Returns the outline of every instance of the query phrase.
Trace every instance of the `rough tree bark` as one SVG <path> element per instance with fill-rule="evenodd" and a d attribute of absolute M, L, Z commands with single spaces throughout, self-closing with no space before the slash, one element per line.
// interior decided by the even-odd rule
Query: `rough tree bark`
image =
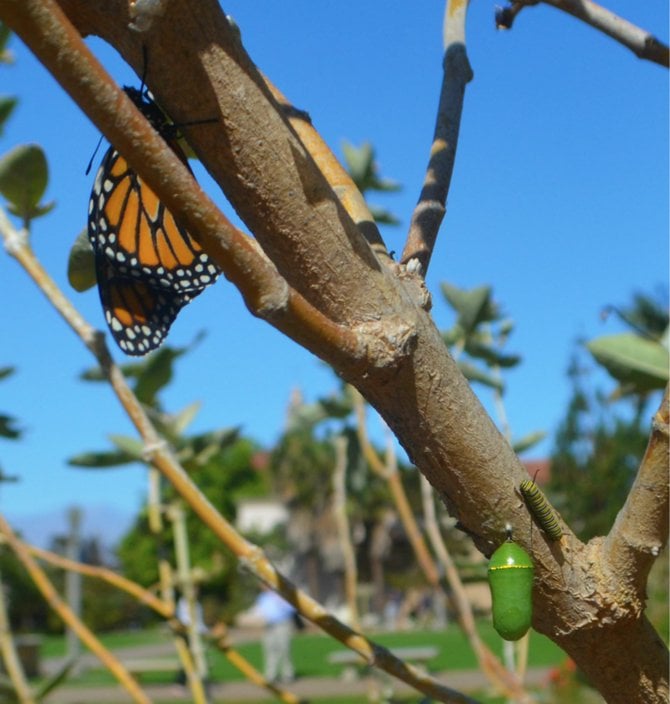
<path fill-rule="evenodd" d="M 649 448 L 628 501 L 609 536 L 582 544 L 564 524 L 562 541 L 551 544 L 530 535 L 531 522 L 517 488 L 527 474 L 459 372 L 429 314 L 429 302 L 421 278 L 376 252 L 361 233 L 373 223 L 354 223 L 294 130 L 215 0 L 203 0 L 196 5 L 180 0 L 158 3 L 161 11 L 143 23 L 130 16 L 128 3 L 121 0 L 61 0 L 60 7 L 81 35 L 98 35 L 115 47 L 141 77 L 144 71 L 143 46 L 150 57 L 146 82 L 158 101 L 177 123 L 216 117 L 217 122 L 186 130 L 192 148 L 231 202 L 263 251 L 255 252 L 265 268 L 260 274 L 250 253 L 245 274 L 258 285 L 248 297 L 244 267 L 230 268 L 230 240 L 207 220 L 206 209 L 189 206 L 189 176 L 169 154 L 159 154 L 126 107 L 122 94 L 97 88 L 96 71 L 85 71 L 86 56 L 68 45 L 75 39 L 58 35 L 57 21 L 40 35 L 27 16 L 50 9 L 50 1 L 0 0 L 0 15 L 23 38 L 107 136 L 224 268 L 227 275 L 242 291 L 250 309 L 331 364 L 345 380 L 355 386 L 387 422 L 411 458 L 485 556 L 505 539 L 505 523 L 511 523 L 515 538 L 535 560 L 534 627 L 551 638 L 571 656 L 610 703 L 667 702 L 668 651 L 644 616 L 645 582 L 653 561 L 667 542 L 668 504 L 668 423 L 667 398 L 655 419 Z M 316 313 L 308 332 L 287 301 L 287 290 Z M 131 4 L 136 14 L 142 3 Z"/>

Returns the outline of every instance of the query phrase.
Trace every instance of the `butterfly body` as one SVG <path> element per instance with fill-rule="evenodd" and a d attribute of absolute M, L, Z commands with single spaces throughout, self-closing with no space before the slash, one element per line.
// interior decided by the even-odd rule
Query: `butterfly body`
<path fill-rule="evenodd" d="M 101 301 L 109 329 L 122 350 L 128 355 L 143 355 L 161 345 L 180 310 L 218 277 L 220 271 L 200 246 L 176 220 L 155 194 L 113 146 L 106 153 L 96 175 L 89 203 L 88 235 L 95 254 L 96 273 Z M 186 156 L 176 141 L 176 128 L 167 122 L 161 111 L 145 92 L 127 87 L 126 93 L 184 163 L 188 166 Z"/>

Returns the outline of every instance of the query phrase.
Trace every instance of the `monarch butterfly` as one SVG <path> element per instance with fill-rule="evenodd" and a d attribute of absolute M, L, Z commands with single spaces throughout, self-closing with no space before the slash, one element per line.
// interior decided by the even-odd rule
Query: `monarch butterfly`
<path fill-rule="evenodd" d="M 96 175 L 89 203 L 88 222 L 88 235 L 95 254 L 95 264 L 99 293 L 107 324 L 119 347 L 128 355 L 140 356 L 160 346 L 180 310 L 219 277 L 220 271 L 200 246 L 176 220 L 146 183 L 134 172 L 125 158 L 111 145 L 103 159 Z M 177 155 L 188 167 L 186 155 L 177 143 L 175 126 L 169 123 L 147 91 L 125 87 L 125 92 Z"/>
<path fill-rule="evenodd" d="M 532 480 L 528 479 L 521 482 L 519 489 L 536 521 L 542 529 L 552 541 L 560 540 L 562 536 L 562 530 L 559 523 L 557 515 L 536 483 Z"/>
<path fill-rule="evenodd" d="M 488 577 L 492 600 L 492 615 L 494 628 L 503 639 L 511 641 L 520 639 L 530 628 L 532 617 L 532 591 L 534 572 L 534 565 L 528 553 L 512 540 L 512 531 L 508 525 L 507 530 L 508 536 L 506 541 L 495 551 L 491 557 L 488 569 Z"/>

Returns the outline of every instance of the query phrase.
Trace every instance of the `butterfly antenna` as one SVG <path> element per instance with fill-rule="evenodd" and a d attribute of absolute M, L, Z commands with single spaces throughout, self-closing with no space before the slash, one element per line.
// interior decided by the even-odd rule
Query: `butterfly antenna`
<path fill-rule="evenodd" d="M 143 94 L 146 86 L 146 77 L 148 69 L 148 51 L 147 47 L 144 43 L 142 46 L 143 66 L 143 70 L 141 78 L 140 94 Z"/>
<path fill-rule="evenodd" d="M 104 136 L 102 135 L 101 135 L 94 151 L 89 162 L 84 175 L 88 175 L 90 172 L 92 167 L 93 161 L 99 149 L 102 142 Z"/>

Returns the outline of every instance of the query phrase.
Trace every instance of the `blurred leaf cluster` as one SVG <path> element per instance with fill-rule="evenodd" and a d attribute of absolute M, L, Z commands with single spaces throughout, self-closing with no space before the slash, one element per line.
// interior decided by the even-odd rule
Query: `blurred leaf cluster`
<path fill-rule="evenodd" d="M 502 372 L 516 368 L 523 360 L 520 355 L 506 351 L 507 343 L 514 330 L 514 321 L 504 315 L 499 305 L 494 301 L 492 288 L 486 285 L 467 290 L 444 281 L 440 287 L 445 300 L 455 313 L 456 318 L 452 327 L 442 333 L 444 341 L 466 379 L 491 389 L 500 409 L 506 388 Z M 545 437 L 544 431 L 532 431 L 519 438 L 509 439 L 516 453 L 520 453 L 532 448 Z M 509 427 L 502 430 L 509 436 Z"/>
<path fill-rule="evenodd" d="M 354 182 L 363 195 L 370 191 L 379 192 L 397 192 L 403 187 L 397 182 L 380 176 L 375 157 L 374 147 L 367 141 L 358 148 L 347 142 L 343 142 L 343 151 L 346 169 Z M 368 207 L 375 221 L 379 224 L 395 226 L 400 224 L 400 220 L 391 212 L 384 208 L 368 203 Z"/>
<path fill-rule="evenodd" d="M 651 392 L 663 389 L 668 382 L 670 371 L 670 333 L 667 303 L 663 303 L 661 295 L 654 297 L 637 291 L 631 304 L 621 308 L 613 306 L 607 308 L 604 314 L 615 313 L 631 331 L 612 335 L 602 336 L 588 342 L 586 347 L 597 362 L 606 369 L 618 384 L 612 395 L 612 399 L 623 398 L 644 398 Z"/>
<path fill-rule="evenodd" d="M 616 390 L 609 394 L 593 386 L 592 371 L 576 354 L 568 370 L 571 396 L 565 416 L 557 431 L 551 461 L 551 481 L 548 487 L 555 505 L 583 540 L 608 533 L 627 496 L 648 442 L 649 430 L 650 402 L 659 397 L 660 391 L 665 385 L 663 373 L 667 374 L 667 346 L 668 310 L 664 297 L 635 293 L 631 304 L 617 311 L 620 318 L 632 331 L 599 338 L 584 345 L 597 363 L 603 366 L 617 382 Z"/>

